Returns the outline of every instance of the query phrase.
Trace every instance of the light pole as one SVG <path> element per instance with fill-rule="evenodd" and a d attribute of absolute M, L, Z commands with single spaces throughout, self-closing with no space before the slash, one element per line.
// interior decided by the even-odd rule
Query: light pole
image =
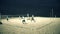
<path fill-rule="evenodd" d="M 52 9 L 52 18 L 53 16 L 53 7 Z"/>

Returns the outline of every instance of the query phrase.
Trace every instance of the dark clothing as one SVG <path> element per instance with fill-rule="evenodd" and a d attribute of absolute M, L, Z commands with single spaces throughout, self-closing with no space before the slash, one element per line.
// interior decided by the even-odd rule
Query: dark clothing
<path fill-rule="evenodd" d="M 8 17 L 7 20 L 8 22 Z"/>
<path fill-rule="evenodd" d="M 0 22 L 1 25 L 3 23 L 1 22 Z"/>
<path fill-rule="evenodd" d="M 23 22 L 21 23 L 26 24 L 26 21 L 24 20 L 21 21 Z"/>
<path fill-rule="evenodd" d="M 32 17 L 31 21 L 34 21 L 35 22 L 34 18 Z"/>
<path fill-rule="evenodd" d="M 32 19 L 33 20 L 34 20 L 33 16 Z"/>
<path fill-rule="evenodd" d="M 25 22 L 25 20 L 22 20 L 22 22 Z"/>

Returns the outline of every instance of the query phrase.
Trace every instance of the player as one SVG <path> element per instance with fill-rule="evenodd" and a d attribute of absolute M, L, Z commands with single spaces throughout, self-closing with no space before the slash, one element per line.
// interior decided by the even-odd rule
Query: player
<path fill-rule="evenodd" d="M 34 21 L 35 23 L 34 15 L 32 15 L 31 21 Z"/>
<path fill-rule="evenodd" d="M 25 20 L 24 16 L 22 16 L 23 20 L 22 21 L 23 24 L 26 24 L 26 20 Z"/>
<path fill-rule="evenodd" d="M 28 16 L 27 20 L 30 20 L 29 15 L 27 12 L 27 18 Z"/>
<path fill-rule="evenodd" d="M 7 22 L 9 20 L 7 15 Z"/>

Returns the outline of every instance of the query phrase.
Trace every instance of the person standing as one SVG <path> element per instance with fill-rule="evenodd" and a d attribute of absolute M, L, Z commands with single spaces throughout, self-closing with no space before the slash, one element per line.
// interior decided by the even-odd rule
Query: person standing
<path fill-rule="evenodd" d="M 27 20 L 30 20 L 29 14 L 27 12 Z"/>
<path fill-rule="evenodd" d="M 31 21 L 34 21 L 35 23 L 34 15 L 32 15 Z"/>
<path fill-rule="evenodd" d="M 9 20 L 7 15 L 7 22 Z"/>

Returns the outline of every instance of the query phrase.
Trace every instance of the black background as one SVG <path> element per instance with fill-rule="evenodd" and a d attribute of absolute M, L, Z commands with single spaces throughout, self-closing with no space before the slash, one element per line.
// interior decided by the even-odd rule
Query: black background
<path fill-rule="evenodd" d="M 52 7 L 53 9 L 54 16 L 55 15 L 59 17 L 60 17 L 60 0 L 0 0 L 0 13 L 3 15 L 19 15 L 23 14 L 23 15 L 28 13 L 32 15 L 33 14 L 37 16 L 51 16 L 48 14 L 50 14 Z"/>

